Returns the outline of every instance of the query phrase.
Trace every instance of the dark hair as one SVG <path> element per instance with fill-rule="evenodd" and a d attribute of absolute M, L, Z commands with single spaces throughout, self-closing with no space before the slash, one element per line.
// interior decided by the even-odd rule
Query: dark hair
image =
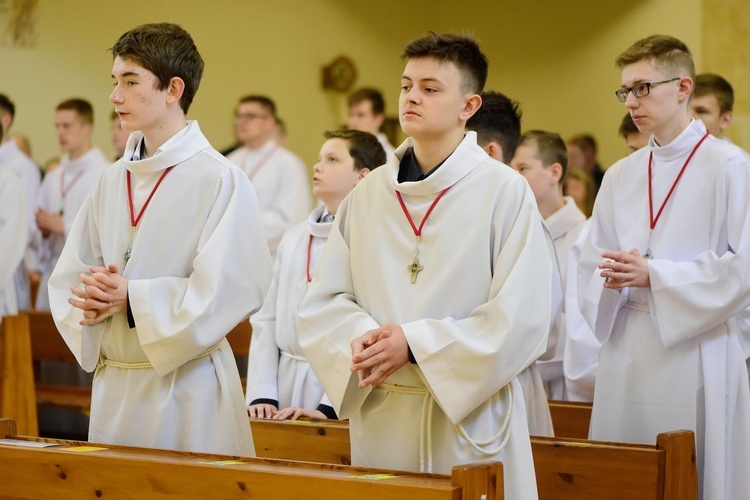
<path fill-rule="evenodd" d="M 0 110 L 5 110 L 13 119 L 15 114 L 15 106 L 13 102 L 4 94 L 0 94 Z"/>
<path fill-rule="evenodd" d="M 178 25 L 169 23 L 154 23 L 141 25 L 121 35 L 110 50 L 114 57 L 132 60 L 155 75 L 158 89 L 163 90 L 167 89 L 172 78 L 176 77 L 182 79 L 185 86 L 180 102 L 183 113 L 187 113 L 200 84 L 204 67 L 204 63 L 190 34 Z"/>
<path fill-rule="evenodd" d="M 565 143 L 559 134 L 540 130 L 531 130 L 522 135 L 519 145 L 528 145 L 533 144 L 537 151 L 536 156 L 541 160 L 544 167 L 546 168 L 555 163 L 560 163 L 562 167 L 562 174 L 559 183 L 562 187 L 568 170 L 568 155 Z"/>
<path fill-rule="evenodd" d="M 94 120 L 93 109 L 91 105 L 88 101 L 78 98 L 74 98 L 62 102 L 56 107 L 56 111 L 67 110 L 73 110 L 81 117 L 84 123 L 92 124 L 93 126 Z"/>
<path fill-rule="evenodd" d="M 405 47 L 401 57 L 406 59 L 432 57 L 442 62 L 449 62 L 455 65 L 461 74 L 462 90 L 466 93 L 481 93 L 486 82 L 488 71 L 488 58 L 481 52 L 477 40 L 465 34 L 438 34 L 430 31 L 426 36 L 412 41 Z"/>
<path fill-rule="evenodd" d="M 637 127 L 633 121 L 631 116 L 629 112 L 625 114 L 622 120 L 618 130 L 619 135 L 626 140 L 628 135 L 636 133 L 640 133 L 640 131 Z"/>
<path fill-rule="evenodd" d="M 728 81 L 719 75 L 708 73 L 704 73 L 695 76 L 694 96 L 699 97 L 706 95 L 715 95 L 720 108 L 720 114 L 733 110 L 734 95 L 732 86 Z"/>
<path fill-rule="evenodd" d="M 589 134 L 579 134 L 574 136 L 567 141 L 567 144 L 572 144 L 578 146 L 582 151 L 591 150 L 595 155 L 597 152 L 597 143 L 593 136 Z"/>
<path fill-rule="evenodd" d="M 521 136 L 521 119 L 522 113 L 519 103 L 512 100 L 500 92 L 486 91 L 481 94 L 482 104 L 478 110 L 467 122 L 466 129 L 476 131 L 478 144 L 483 147 L 493 141 L 500 144 L 505 162 L 509 163 L 514 155 Z"/>
<path fill-rule="evenodd" d="M 278 122 L 278 118 L 276 114 L 276 106 L 273 100 L 265 96 L 259 95 L 248 95 L 241 98 L 238 104 L 251 103 L 257 103 L 262 107 Z"/>
<path fill-rule="evenodd" d="M 646 38 L 639 40 L 618 56 L 615 63 L 617 67 L 622 68 L 628 65 L 644 60 L 650 61 L 662 72 L 671 77 L 684 76 L 695 77 L 695 67 L 691 53 L 686 44 L 676 38 L 665 35 L 652 35 Z"/>
<path fill-rule="evenodd" d="M 364 101 L 369 101 L 371 104 L 373 115 L 385 114 L 385 105 L 382 93 L 376 89 L 372 88 L 361 88 L 350 95 L 348 99 L 348 106 L 350 107 Z"/>
<path fill-rule="evenodd" d="M 337 138 L 347 141 L 349 148 L 349 153 L 354 160 L 354 166 L 357 171 L 366 168 L 373 170 L 386 162 L 386 154 L 381 144 L 376 137 L 371 133 L 347 129 L 347 130 L 326 131 L 323 136 L 328 140 Z"/>

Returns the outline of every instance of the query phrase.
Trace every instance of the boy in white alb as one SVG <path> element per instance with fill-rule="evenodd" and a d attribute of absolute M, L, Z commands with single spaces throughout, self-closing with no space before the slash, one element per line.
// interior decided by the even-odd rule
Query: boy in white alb
<path fill-rule="evenodd" d="M 43 180 L 37 196 L 36 222 L 41 238 L 34 263 L 38 268 L 29 271 L 38 273 L 39 287 L 35 307 L 41 310 L 50 310 L 47 288 L 47 282 L 56 264 L 74 220 L 84 201 L 104 170 L 110 163 L 100 149 L 91 145 L 91 138 L 93 131 L 93 108 L 87 101 L 80 99 L 70 99 L 57 105 L 55 122 L 58 138 L 63 154 L 59 167 L 51 171 Z"/>
<path fill-rule="evenodd" d="M 50 281 L 51 312 L 62 335 L 84 370 L 95 371 L 89 438 L 99 442 L 233 455 L 255 456 L 237 365 L 225 336 L 236 325 L 261 307 L 273 270 L 263 233 L 260 212 L 252 187 L 244 173 L 213 149 L 195 122 L 184 119 L 202 77 L 203 61 L 189 34 L 176 24 L 144 24 L 122 35 L 113 46 L 115 87 L 110 97 L 125 129 L 131 132 L 124 158 L 105 170 L 72 226 L 71 234 Z"/>
<path fill-rule="evenodd" d="M 238 104 L 234 120 L 236 136 L 243 145 L 231 152 L 227 158 L 244 171 L 254 186 L 262 212 L 264 229 L 271 255 L 275 256 L 276 250 L 285 231 L 294 225 L 303 221 L 309 213 L 312 203 L 307 169 L 298 157 L 280 145 L 274 138 L 277 126 L 276 104 L 267 96 L 252 95 L 241 98 Z"/>
<path fill-rule="evenodd" d="M 322 146 L 313 177 L 313 194 L 324 203 L 312 212 L 307 222 L 295 226 L 286 232 L 277 252 L 275 275 L 262 309 L 252 317 L 253 335 L 248 363 L 247 394 L 248 413 L 251 417 L 284 419 L 301 417 L 335 418 L 335 414 L 309 364 L 304 357 L 297 339 L 297 311 L 314 273 L 340 203 L 363 178 L 387 159 L 377 138 L 370 133 L 351 130 L 325 132 L 326 141 Z"/>
<path fill-rule="evenodd" d="M 658 433 L 689 428 L 696 434 L 698 475 L 702 499 L 745 499 L 750 488 L 750 395 L 746 365 L 732 318 L 750 304 L 750 217 L 750 165 L 744 151 L 711 136 L 700 121 L 691 120 L 689 107 L 695 70 L 688 46 L 671 36 L 654 35 L 637 42 L 616 59 L 622 71 L 622 87 L 615 93 L 628 109 L 637 128 L 652 135 L 648 146 L 617 162 L 607 171 L 594 208 L 590 233 L 582 250 L 579 268 L 579 305 L 598 339 L 603 342 L 597 373 L 590 433 L 592 439 L 654 444 Z"/>
<path fill-rule="evenodd" d="M 505 498 L 537 498 L 537 489 L 523 400 L 516 376 L 546 349 L 550 315 L 537 312 L 551 309 L 552 264 L 536 204 L 526 181 L 508 167 L 490 158 L 477 144 L 475 132 L 465 132 L 465 123 L 481 105 L 480 94 L 487 76 L 487 61 L 474 40 L 464 35 L 430 35 L 407 44 L 403 56 L 408 60 L 401 80 L 400 121 L 408 138 L 384 166 L 366 177 L 341 204 L 318 269 L 299 311 L 300 345 L 340 417 L 350 419 L 352 464 L 397 469 L 447 473 L 455 464 L 498 459 L 505 465 Z"/>
<path fill-rule="evenodd" d="M 563 197 L 562 188 L 568 168 L 568 156 L 565 143 L 558 134 L 542 131 L 529 131 L 522 136 L 519 145 L 511 162 L 511 166 L 527 179 L 536 199 L 538 207 L 552 238 L 561 276 L 561 283 L 566 283 L 568 255 L 586 219 L 571 197 Z M 554 400 L 567 400 L 563 369 L 563 355 L 566 342 L 565 327 L 566 305 L 563 299 L 562 309 L 555 319 L 552 335 L 557 340 L 545 357 L 535 363 L 544 384 L 547 397 Z"/>

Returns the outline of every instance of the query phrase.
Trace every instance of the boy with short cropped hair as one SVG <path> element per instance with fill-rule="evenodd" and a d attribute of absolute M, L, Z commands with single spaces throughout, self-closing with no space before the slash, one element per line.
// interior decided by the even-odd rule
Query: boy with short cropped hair
<path fill-rule="evenodd" d="M 313 193 L 323 204 L 312 212 L 307 222 L 293 227 L 283 237 L 277 255 L 275 275 L 262 309 L 252 318 L 253 336 L 248 362 L 247 393 L 248 412 L 251 417 L 285 419 L 303 416 L 321 418 L 335 418 L 335 414 L 309 364 L 304 357 L 297 339 L 297 311 L 315 271 L 340 203 L 358 183 L 373 170 L 385 162 L 385 154 L 377 138 L 370 133 L 352 130 L 325 132 L 326 142 L 322 145 L 313 176 Z"/>
<path fill-rule="evenodd" d="M 388 159 L 393 154 L 394 148 L 390 143 L 385 134 L 380 131 L 385 121 L 385 102 L 382 93 L 377 89 L 365 87 L 359 89 L 351 94 L 348 99 L 348 104 L 349 110 L 348 114 L 347 127 L 350 129 L 368 132 L 376 136 L 380 142 Z"/>
<path fill-rule="evenodd" d="M 90 103 L 83 99 L 74 98 L 62 102 L 56 107 L 55 123 L 59 144 L 63 152 L 59 168 L 52 171 L 43 180 L 37 196 L 36 223 L 41 236 L 34 264 L 36 268 L 32 270 L 39 274 L 39 287 L 35 307 L 41 310 L 49 310 L 50 306 L 47 288 L 47 283 L 63 248 L 74 219 L 103 170 L 109 165 L 109 161 L 98 147 L 92 146 L 91 140 L 93 132 L 93 109 Z"/>
<path fill-rule="evenodd" d="M 476 133 L 464 131 L 466 122 L 481 106 L 481 93 L 489 66 L 476 41 L 465 35 L 431 33 L 406 45 L 403 55 L 407 62 L 401 81 L 399 112 L 402 128 L 409 137 L 383 167 L 368 175 L 342 203 L 314 279 L 299 309 L 300 344 L 340 418 L 349 418 L 353 464 L 398 469 L 445 473 L 458 463 L 500 459 L 505 466 L 505 498 L 535 498 L 537 490 L 522 394 L 515 376 L 545 351 L 550 317 L 537 312 L 551 309 L 552 264 L 539 214 L 527 182 L 506 166 L 490 158 L 476 143 Z"/>
<path fill-rule="evenodd" d="M 696 119 L 700 119 L 711 134 L 720 139 L 725 139 L 725 131 L 731 125 L 733 118 L 733 111 L 734 93 L 731 84 L 721 76 L 709 72 L 695 76 L 695 87 L 690 105 L 692 116 Z"/>
<path fill-rule="evenodd" d="M 162 23 L 139 26 L 123 34 L 112 47 L 114 89 L 110 97 L 125 129 L 131 133 L 123 159 L 106 169 L 73 224 L 71 235 L 50 281 L 51 312 L 64 339 L 85 371 L 95 371 L 89 438 L 98 442 L 232 455 L 255 456 L 236 362 L 225 335 L 260 307 L 273 272 L 254 189 L 243 172 L 213 149 L 196 123 L 185 118 L 201 79 L 204 63 L 190 35 L 178 25 Z"/>
<path fill-rule="evenodd" d="M 653 35 L 635 43 L 618 57 L 615 64 L 622 70 L 621 88 L 615 92 L 641 131 L 652 135 L 648 146 L 617 162 L 608 170 L 596 202 L 589 235 L 583 247 L 579 267 L 578 294 L 581 310 L 603 346 L 599 359 L 590 432 L 591 439 L 653 444 L 658 433 L 687 428 L 696 434 L 698 475 L 702 499 L 745 498 L 750 488 L 750 394 L 746 364 L 732 319 L 750 304 L 749 258 L 750 254 L 750 166 L 747 155 L 739 148 L 710 136 L 704 125 L 689 115 L 695 70 L 691 53 L 685 43 L 666 35 Z"/>
<path fill-rule="evenodd" d="M 466 129 L 477 132 L 477 143 L 493 158 L 506 164 L 510 164 L 519 142 L 521 135 L 521 120 L 522 112 L 519 103 L 496 91 L 486 91 L 481 94 L 482 104 L 478 111 L 467 121 Z"/>

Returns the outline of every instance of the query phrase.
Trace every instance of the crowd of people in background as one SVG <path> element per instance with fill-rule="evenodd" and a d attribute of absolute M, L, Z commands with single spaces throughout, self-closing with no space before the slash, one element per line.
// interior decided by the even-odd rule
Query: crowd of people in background
<path fill-rule="evenodd" d="M 496 90 L 483 90 L 488 63 L 474 41 L 460 36 L 431 34 L 406 46 L 398 116 L 408 140 L 395 148 L 383 132 L 387 109 L 381 91 L 362 87 L 349 95 L 347 126 L 324 133 L 318 161 L 310 167 L 285 147 L 286 130 L 272 98 L 254 94 L 238 98 L 233 121 L 236 144 L 218 154 L 186 114 L 202 72 L 202 62 L 188 34 L 174 25 L 146 25 L 122 36 L 114 46 L 111 140 L 117 156 L 109 159 L 92 143 L 93 107 L 84 99 L 72 98 L 58 104 L 54 119 L 61 155 L 41 169 L 22 136 L 11 133 L 16 108 L 10 97 L 0 93 L 0 315 L 27 309 L 52 310 L 67 342 L 87 372 L 96 368 L 100 396 L 92 404 L 90 437 L 100 441 L 252 455 L 250 429 L 227 436 L 247 412 L 252 418 L 350 418 L 353 460 L 360 464 L 444 472 L 457 460 L 502 457 L 511 498 L 528 498 L 530 451 L 519 435 L 554 435 L 547 399 L 594 402 L 591 438 L 651 443 L 657 432 L 685 427 L 696 431 L 701 490 L 707 498 L 732 498 L 747 485 L 740 464 L 750 465 L 750 393 L 746 369 L 750 368 L 750 298 L 744 265 L 750 184 L 747 155 L 724 136 L 732 121 L 733 88 L 721 75 L 695 73 L 689 49 L 676 39 L 657 35 L 637 42 L 617 59 L 623 82 L 616 94 L 627 109 L 617 132 L 623 139 L 623 159 L 608 169 L 599 163 L 596 139 L 588 132 L 565 139 L 556 131 L 522 129 L 522 104 Z M 224 334 L 249 314 L 253 329 L 244 406 L 236 408 L 238 387 Z M 187 53 L 195 65 L 163 81 L 145 54 L 161 45 Z M 403 433 L 385 425 L 383 415 L 427 414 L 436 421 L 434 429 L 403 423 Z M 148 402 L 161 395 L 196 391 L 206 397 L 187 409 L 171 399 L 157 408 Z M 436 441 L 427 464 L 420 444 L 393 454 L 393 445 L 416 436 Z M 503 411 L 515 416 L 486 443 L 482 430 Z M 110 358 L 148 364 L 151 370 L 122 370 Z M 174 431 L 172 417 L 185 412 L 199 417 Z M 203 424 L 214 414 L 223 427 L 211 434 Z M 717 275 L 731 282 L 719 293 L 711 283 Z M 512 407 L 513 393 L 522 398 L 524 411 Z M 730 385 L 748 393 L 721 395 Z M 192 163 L 203 170 L 199 176 L 183 167 Z"/>

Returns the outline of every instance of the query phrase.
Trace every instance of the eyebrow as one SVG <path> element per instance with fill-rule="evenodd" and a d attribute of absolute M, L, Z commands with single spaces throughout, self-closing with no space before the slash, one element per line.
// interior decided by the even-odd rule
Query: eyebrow
<path fill-rule="evenodd" d="M 118 76 L 122 77 L 126 77 L 139 76 L 141 75 L 137 72 L 135 71 L 130 70 L 132 71 L 127 71 Z M 114 74 L 113 73 L 111 76 L 113 79 L 117 77 Z"/>
<path fill-rule="evenodd" d="M 428 77 L 429 78 L 424 78 L 418 81 L 421 83 L 424 82 L 433 82 L 441 85 L 445 84 L 440 80 L 438 78 Z M 406 75 L 402 75 L 401 79 L 405 79 L 413 82 L 412 78 L 411 78 Z"/>

